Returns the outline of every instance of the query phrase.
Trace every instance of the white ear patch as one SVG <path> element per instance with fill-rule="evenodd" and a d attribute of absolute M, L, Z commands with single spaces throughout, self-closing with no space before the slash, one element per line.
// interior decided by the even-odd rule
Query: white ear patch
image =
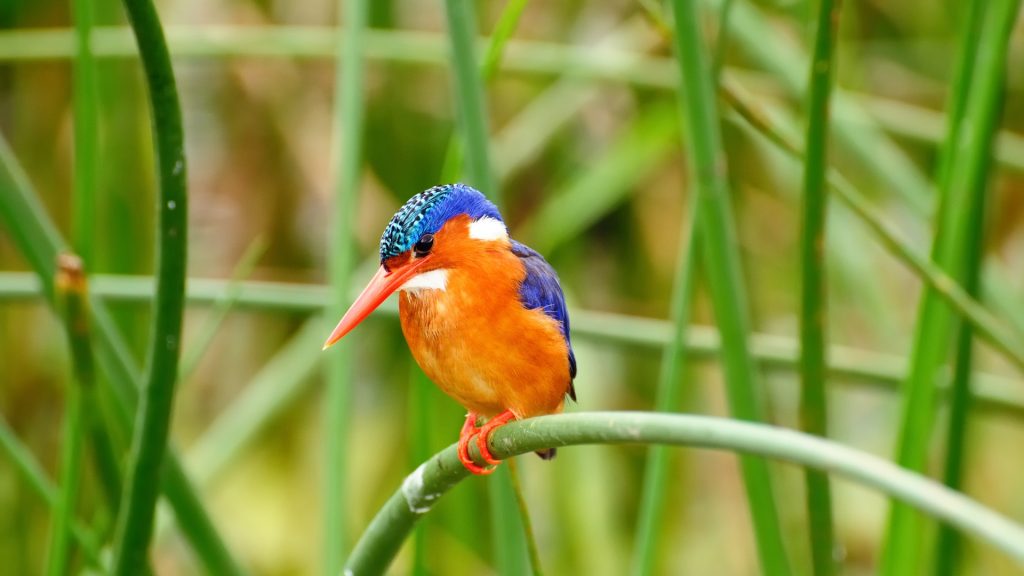
<path fill-rule="evenodd" d="M 448 270 L 444 269 L 436 269 L 411 277 L 398 289 L 404 291 L 433 290 L 438 290 L 445 291 L 447 284 Z"/>
<path fill-rule="evenodd" d="M 489 241 L 499 240 L 508 238 L 508 233 L 505 224 L 499 220 L 491 217 L 483 217 L 469 224 L 469 237 L 475 239 Z"/>

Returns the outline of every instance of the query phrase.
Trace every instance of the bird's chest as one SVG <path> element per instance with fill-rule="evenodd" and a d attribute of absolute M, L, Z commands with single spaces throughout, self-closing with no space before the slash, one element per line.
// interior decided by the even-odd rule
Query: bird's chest
<path fill-rule="evenodd" d="M 413 355 L 428 377 L 447 393 L 475 411 L 490 412 L 487 406 L 497 403 L 496 374 L 501 369 L 497 366 L 491 366 L 489 350 L 500 337 L 495 331 L 500 329 L 500 314 L 491 307 L 475 306 L 471 299 L 459 298 L 457 293 L 442 291 L 402 292 L 400 299 L 400 316 L 403 332 Z"/>

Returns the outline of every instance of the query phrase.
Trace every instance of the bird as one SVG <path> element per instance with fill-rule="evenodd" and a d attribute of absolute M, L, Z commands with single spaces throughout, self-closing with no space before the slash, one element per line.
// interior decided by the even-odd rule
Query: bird
<path fill-rule="evenodd" d="M 399 292 L 399 314 L 401 329 L 414 359 L 433 383 L 468 410 L 457 444 L 460 463 L 474 475 L 493 473 L 499 463 L 486 445 L 493 430 L 511 421 L 562 412 L 566 398 L 577 401 L 573 382 L 578 371 L 569 333 L 570 324 L 564 296 L 556 271 L 538 252 L 511 238 L 497 207 L 481 192 L 463 183 L 434 186 L 413 196 L 397 211 L 385 228 L 379 244 L 380 267 L 323 344 L 325 350 L 346 335 L 394 292 Z M 468 451 L 473 437 L 487 466 L 476 465 Z M 554 447 L 536 453 L 547 461 L 555 456 Z"/>

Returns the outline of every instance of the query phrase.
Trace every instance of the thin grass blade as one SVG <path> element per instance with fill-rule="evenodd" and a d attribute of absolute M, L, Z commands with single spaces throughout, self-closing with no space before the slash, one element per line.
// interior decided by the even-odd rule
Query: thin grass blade
<path fill-rule="evenodd" d="M 369 4 L 367 0 L 337 2 L 338 15 L 343 15 L 345 39 L 337 45 L 341 51 L 336 60 L 335 78 L 334 143 L 332 161 L 336 166 L 332 229 L 330 236 L 329 274 L 333 288 L 328 314 L 339 319 L 351 302 L 347 291 L 357 259 L 357 248 L 353 231 L 361 177 L 364 100 L 363 92 L 364 76 L 363 35 L 368 24 Z M 322 565 L 323 574 L 333 576 L 338 573 L 350 545 L 346 528 L 349 465 L 346 446 L 350 436 L 353 342 L 347 339 L 331 352 L 327 364 L 325 419 L 326 475 L 324 486 Z"/>
<path fill-rule="evenodd" d="M 953 145 L 959 153 L 949 168 L 948 189 L 943 191 L 936 226 L 936 234 L 932 250 L 933 261 L 956 281 L 962 283 L 966 275 L 967 249 L 971 224 L 981 206 L 978 197 L 988 192 L 977 188 L 989 166 L 991 151 L 1001 108 L 1009 40 L 1020 4 L 1019 0 L 997 0 L 990 5 L 978 49 L 977 64 L 964 111 L 964 120 Z M 928 288 L 920 305 L 910 371 L 906 380 L 897 456 L 899 464 L 911 470 L 924 470 L 936 409 L 936 389 L 934 382 L 941 377 L 940 370 L 947 356 L 955 318 L 951 310 L 934 290 Z M 920 516 L 904 505 L 894 504 L 891 510 L 880 572 L 886 576 L 907 574 L 921 564 L 922 524 Z"/>
<path fill-rule="evenodd" d="M 965 110 L 969 96 L 985 12 L 989 2 L 974 2 L 965 4 L 966 16 L 963 21 L 962 39 L 948 107 L 948 134 L 944 143 L 937 179 L 940 190 L 948 190 L 953 167 L 956 161 L 956 146 L 963 126 Z M 958 327 L 955 363 L 945 444 L 946 448 L 943 477 L 944 484 L 955 490 L 961 490 L 963 475 L 969 412 L 972 406 L 971 371 L 973 356 L 973 330 L 967 322 L 960 322 Z M 977 300 L 980 290 L 980 271 L 983 258 L 985 194 L 977 193 L 974 199 L 976 203 L 969 226 L 964 287 L 968 295 Z M 957 573 L 961 558 L 962 536 L 948 524 L 941 524 L 937 540 L 934 569 L 936 576 L 952 576 Z M 986 189 L 987 174 L 981 174 L 982 181 L 976 183 L 976 190 L 981 191 Z"/>
<path fill-rule="evenodd" d="M 87 263 L 93 264 L 95 208 L 96 168 L 98 164 L 98 114 L 97 91 L 95 76 L 95 61 L 92 49 L 91 38 L 94 23 L 93 0 L 73 0 L 73 7 L 75 27 L 75 47 L 76 51 L 73 73 L 74 140 L 73 209 L 74 219 L 72 236 L 77 254 Z"/>
<path fill-rule="evenodd" d="M 707 59 L 695 5 L 692 0 L 674 0 L 675 49 L 682 79 L 679 94 L 691 176 L 697 194 L 704 262 L 714 311 L 722 336 L 722 360 L 730 409 L 733 416 L 745 420 L 757 421 L 765 419 L 757 383 L 756 368 L 748 349 L 749 325 L 745 288 L 740 267 L 726 179 L 724 154 L 720 136 L 713 78 Z M 779 576 L 791 573 L 784 546 L 767 463 L 757 458 L 742 457 L 741 465 L 762 571 Z"/>
<path fill-rule="evenodd" d="M 817 15 L 813 56 L 810 64 L 809 99 L 806 136 L 807 148 L 804 165 L 804 192 L 802 201 L 800 249 L 801 271 L 801 300 L 800 323 L 801 353 L 800 371 L 801 379 L 800 412 L 801 428 L 806 432 L 824 437 L 828 436 L 828 410 L 826 390 L 826 370 L 827 297 L 825 254 L 825 238 L 828 192 L 826 178 L 829 162 L 829 144 L 830 128 L 829 105 L 835 65 L 834 54 L 841 0 L 821 0 L 816 3 Z M 828 576 L 835 573 L 831 488 L 826 474 L 808 469 L 805 473 L 806 495 L 813 573 L 817 576 Z"/>
<path fill-rule="evenodd" d="M 475 52 L 476 24 L 473 2 L 466 0 L 446 0 L 445 4 L 455 88 L 456 113 L 465 161 L 464 171 L 467 182 L 479 189 L 501 208 L 503 197 L 496 180 L 491 162 L 488 121 L 484 97 L 484 86 L 480 75 Z M 487 486 L 494 553 L 499 573 L 508 576 L 528 573 L 527 545 L 508 470 L 503 467 L 490 477 Z"/>
<path fill-rule="evenodd" d="M 700 235 L 696 195 L 691 195 L 685 234 L 680 235 L 679 254 L 673 286 L 670 315 L 673 328 L 670 342 L 663 348 L 654 410 L 661 412 L 678 411 L 683 383 L 681 381 L 686 359 L 687 330 L 696 281 L 695 276 L 700 246 Z M 631 572 L 636 576 L 654 574 L 660 542 L 659 536 L 668 493 L 669 467 L 669 453 L 666 446 L 656 445 L 648 449 L 637 524 Z"/>

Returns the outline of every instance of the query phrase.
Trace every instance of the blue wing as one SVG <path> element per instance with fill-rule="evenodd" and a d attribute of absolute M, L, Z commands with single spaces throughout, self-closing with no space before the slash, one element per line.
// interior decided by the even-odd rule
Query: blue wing
<path fill-rule="evenodd" d="M 577 371 L 576 361 L 569 336 L 569 320 L 563 293 L 555 271 L 541 255 L 522 243 L 512 240 L 511 245 L 512 252 L 519 258 L 526 270 L 526 276 L 519 290 L 520 301 L 529 309 L 542 309 L 544 313 L 558 322 L 566 342 L 568 353 L 568 366 L 571 379 L 575 378 Z M 570 382 L 568 393 L 572 399 L 576 400 L 574 388 Z"/>

